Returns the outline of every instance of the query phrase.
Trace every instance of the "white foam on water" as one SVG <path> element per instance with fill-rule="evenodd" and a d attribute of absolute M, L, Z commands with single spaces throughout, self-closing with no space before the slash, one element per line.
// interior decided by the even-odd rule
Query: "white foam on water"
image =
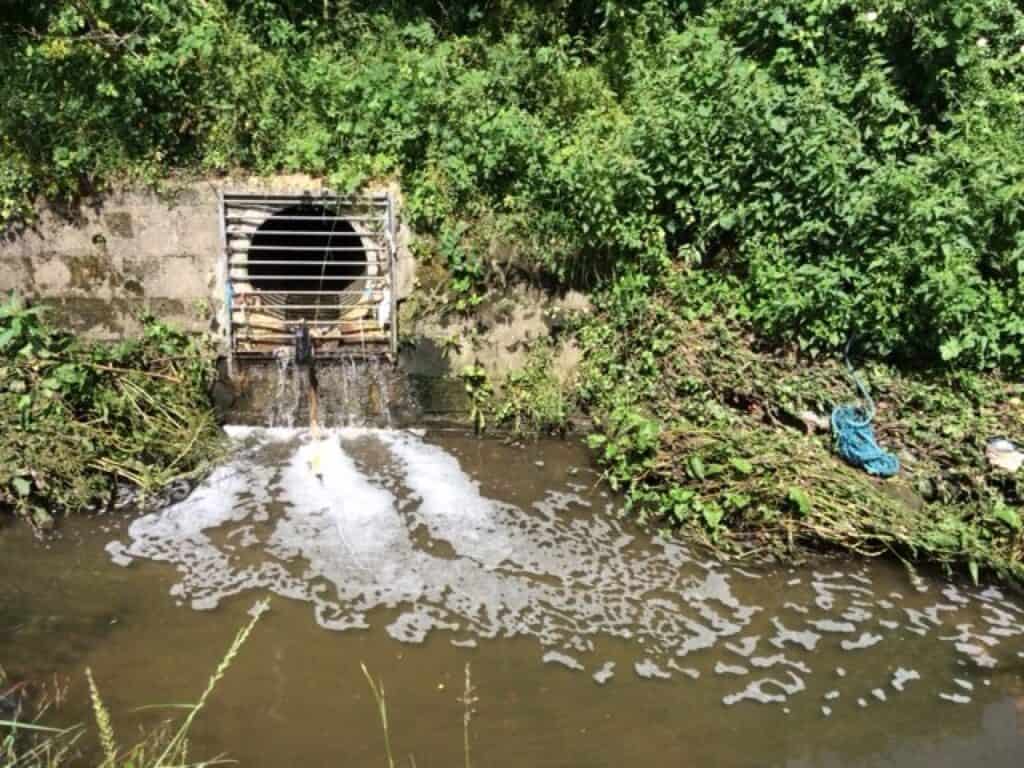
<path fill-rule="evenodd" d="M 894 671 L 891 683 L 892 687 L 898 691 L 902 692 L 908 682 L 922 679 L 920 674 L 915 670 L 899 667 Z"/>
<path fill-rule="evenodd" d="M 592 676 L 595 681 L 600 685 L 606 684 L 614 675 L 614 669 L 616 665 L 614 661 L 608 661 L 603 664 Z"/>
<path fill-rule="evenodd" d="M 251 438 L 257 438 L 263 442 L 280 442 L 294 439 L 299 432 L 293 428 L 287 427 L 257 427 L 246 425 L 236 425 L 228 424 L 223 427 L 225 434 L 234 441 L 241 441 Z"/>
<path fill-rule="evenodd" d="M 840 644 L 841 648 L 846 651 L 863 649 L 872 647 L 882 641 L 882 636 L 868 632 L 864 632 L 855 640 L 843 640 Z"/>
<path fill-rule="evenodd" d="M 631 554 L 634 536 L 624 532 L 618 522 L 599 515 L 588 521 L 565 519 L 558 511 L 588 502 L 575 493 L 554 490 L 527 512 L 485 497 L 450 454 L 410 433 L 349 428 L 331 431 L 320 441 L 300 430 L 232 428 L 231 435 L 242 447 L 232 461 L 213 474 L 185 502 L 139 520 L 129 530 L 130 540 L 110 543 L 112 559 L 146 558 L 174 562 L 183 575 L 173 591 L 197 608 L 212 609 L 224 598 L 246 589 L 264 589 L 313 603 L 315 620 L 325 628 L 342 630 L 369 626 L 368 613 L 381 607 L 402 610 L 386 629 L 393 638 L 420 643 L 434 630 L 448 630 L 481 638 L 533 634 L 544 645 L 591 651 L 593 635 L 609 635 L 651 643 L 660 653 L 688 643 L 710 648 L 718 638 L 738 632 L 756 611 L 732 596 L 728 575 L 692 567 L 686 548 L 664 540 Z M 371 474 L 356 464 L 361 447 L 387 456 L 390 464 Z M 391 488 L 398 486 L 418 503 L 402 504 Z M 647 589 L 662 590 L 667 596 L 645 598 Z M 397 486 L 381 481 L 389 473 L 397 477 Z M 429 539 L 426 546 L 415 542 L 423 531 Z M 437 551 L 434 542 L 449 545 Z"/>
<path fill-rule="evenodd" d="M 379 437 L 403 465 L 403 483 L 421 500 L 415 515 L 433 537 L 447 541 L 459 552 L 471 557 L 488 570 L 492 570 L 506 560 L 510 545 L 506 531 L 498 527 L 496 519 L 497 503 L 480 495 L 478 485 L 464 473 L 455 457 L 411 434 L 398 432 L 380 432 Z"/>
<path fill-rule="evenodd" d="M 774 703 L 783 704 L 793 695 L 805 690 L 803 679 L 791 672 L 787 672 L 789 680 L 781 680 L 774 678 L 768 678 L 751 682 L 741 691 L 723 697 L 722 702 L 727 706 L 732 706 L 746 700 L 764 704 Z"/>
<path fill-rule="evenodd" d="M 673 660 L 669 660 L 668 665 L 670 668 L 678 672 L 693 680 L 698 680 L 700 677 L 700 671 L 690 667 L 683 667 L 679 665 Z"/>
<path fill-rule="evenodd" d="M 797 660 L 791 660 L 782 653 L 764 657 L 752 657 L 750 660 L 751 666 L 757 669 L 762 669 L 771 668 L 777 666 L 785 666 L 796 670 L 806 675 L 810 675 L 812 670 L 805 662 Z"/>
<path fill-rule="evenodd" d="M 671 672 L 667 671 L 650 659 L 644 659 L 634 663 L 634 669 L 636 674 L 640 677 L 646 679 L 669 679 L 672 677 Z"/>
<path fill-rule="evenodd" d="M 772 622 L 777 631 L 776 635 L 770 639 L 771 644 L 778 648 L 782 648 L 788 644 L 794 644 L 802 647 L 808 651 L 813 651 L 821 638 L 821 635 L 810 630 L 794 630 L 787 627 L 776 617 L 773 617 Z"/>
<path fill-rule="evenodd" d="M 563 513 L 591 506 L 580 486 L 552 488 L 526 509 L 488 498 L 452 455 L 417 432 L 352 428 L 331 430 L 319 441 L 300 429 L 232 427 L 227 431 L 239 448 L 231 461 L 215 471 L 183 502 L 133 521 L 123 538 L 107 546 L 112 560 L 123 565 L 144 558 L 173 564 L 179 573 L 171 595 L 198 610 L 213 610 L 223 599 L 252 589 L 309 602 L 313 619 L 324 628 L 341 631 L 381 624 L 394 640 L 417 644 L 442 631 L 456 647 L 472 647 L 493 637 L 535 637 L 543 660 L 580 671 L 589 667 L 597 684 L 612 678 L 614 663 L 587 663 L 608 637 L 631 644 L 636 675 L 647 679 L 700 678 L 702 670 L 722 676 L 771 674 L 722 699 L 728 705 L 744 701 L 783 704 L 806 690 L 816 660 L 832 686 L 848 674 L 833 664 L 842 651 L 858 650 L 847 687 L 862 678 L 871 658 L 897 666 L 891 680 L 891 697 L 921 675 L 909 667 L 927 643 L 944 643 L 949 654 L 983 667 L 997 665 L 1000 647 L 1024 638 L 1024 613 L 999 592 L 951 587 L 876 600 L 870 571 L 780 575 L 776 615 L 758 616 L 765 609 L 744 598 L 748 590 L 764 597 L 768 576 L 700 561 L 682 544 L 643 533 L 593 508 L 584 516 Z M 872 698 L 885 701 L 885 690 L 874 688 Z M 949 678 L 935 685 L 965 687 Z M 838 687 L 826 699 L 839 697 Z"/>
<path fill-rule="evenodd" d="M 543 663 L 552 663 L 559 664 L 573 670 L 580 671 L 584 671 L 585 667 L 575 658 L 566 654 L 556 651 L 548 651 L 542 657 Z"/>
<path fill-rule="evenodd" d="M 749 674 L 749 670 L 745 667 L 740 665 L 730 665 L 720 661 L 715 663 L 714 671 L 716 675 L 731 675 L 740 676 Z"/>
<path fill-rule="evenodd" d="M 839 633 L 852 633 L 856 632 L 856 625 L 848 621 L 837 621 L 829 619 L 810 620 L 808 624 L 820 632 Z"/>
<path fill-rule="evenodd" d="M 939 698 L 951 702 L 951 703 L 963 705 L 971 702 L 971 697 L 955 693 L 939 693 Z"/>
<path fill-rule="evenodd" d="M 736 654 L 746 658 L 751 656 L 755 651 L 761 636 L 753 636 L 751 637 L 740 638 L 738 642 L 730 642 L 725 644 L 726 649 Z"/>

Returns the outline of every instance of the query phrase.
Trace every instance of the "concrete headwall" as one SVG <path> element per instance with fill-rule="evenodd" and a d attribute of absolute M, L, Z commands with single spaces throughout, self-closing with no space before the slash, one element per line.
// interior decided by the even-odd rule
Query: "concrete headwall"
<path fill-rule="evenodd" d="M 218 274 L 220 243 L 216 186 L 199 182 L 164 196 L 145 190 L 122 191 L 87 199 L 72 209 L 41 203 L 36 223 L 19 233 L 7 233 L 0 245 L 0 291 L 16 293 L 53 306 L 56 323 L 99 338 L 119 337 L 137 330 L 136 315 L 144 309 L 195 331 L 213 328 L 222 305 L 223 290 Z"/>
<path fill-rule="evenodd" d="M 303 176 L 196 181 L 156 190 L 127 188 L 87 198 L 70 207 L 40 201 L 37 220 L 29 227 L 0 235 L 0 294 L 13 292 L 52 306 L 54 323 L 97 338 L 118 338 L 138 331 L 137 315 L 144 310 L 189 330 L 223 332 L 224 275 L 222 271 L 218 192 L 222 190 L 261 192 L 319 192 L 322 187 L 319 181 Z M 411 290 L 413 277 L 405 227 L 398 228 L 399 264 L 396 292 L 401 299 Z"/>
<path fill-rule="evenodd" d="M 218 199 L 219 191 L 296 193 L 321 191 L 320 181 L 304 176 L 191 181 L 159 190 L 128 188 L 86 198 L 71 208 L 40 201 L 33 226 L 0 234 L 0 296 L 12 292 L 53 307 L 53 323 L 97 339 L 128 337 L 139 331 L 137 317 L 143 310 L 185 329 L 225 339 L 224 282 Z M 417 265 L 410 252 L 411 234 L 402 220 L 400 190 L 393 186 L 372 188 L 370 193 L 390 192 L 396 202 L 398 263 L 394 288 L 399 304 L 400 366 L 416 383 L 419 401 L 427 412 L 457 412 L 466 409 L 465 392 L 458 375 L 468 365 L 481 365 L 497 387 L 508 374 L 525 364 L 530 346 L 553 335 L 552 318 L 568 311 L 586 310 L 588 303 L 580 293 L 557 297 L 536 288 L 511 286 L 467 317 L 448 312 L 428 297 L 445 294 L 449 277 L 443 269 L 432 282 L 428 269 L 417 279 Z M 559 343 L 552 371 L 567 383 L 579 363 L 579 354 L 572 342 Z"/>

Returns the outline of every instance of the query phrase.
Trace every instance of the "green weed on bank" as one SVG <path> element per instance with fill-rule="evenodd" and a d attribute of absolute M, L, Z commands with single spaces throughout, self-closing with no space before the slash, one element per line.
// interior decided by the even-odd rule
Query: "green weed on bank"
<path fill-rule="evenodd" d="M 145 321 L 141 338 L 117 343 L 93 343 L 56 330 L 46 323 L 44 307 L 29 307 L 15 297 L 0 305 L 0 506 L 47 528 L 56 514 L 104 508 L 113 501 L 119 482 L 152 494 L 175 480 L 198 477 L 221 454 L 222 436 L 209 399 L 209 389 L 216 371 L 211 347 L 203 340 L 186 335 L 150 319 Z"/>
<path fill-rule="evenodd" d="M 863 370 L 878 406 L 875 425 L 879 443 L 901 456 L 902 472 L 894 480 L 878 480 L 843 463 L 834 453 L 827 420 L 833 406 L 856 400 L 856 391 L 840 360 L 762 348 L 744 320 L 746 308 L 693 274 L 682 272 L 655 286 L 641 280 L 630 290 L 613 291 L 600 298 L 598 314 L 579 330 L 586 357 L 581 399 L 594 416 L 598 431 L 590 440 L 611 484 L 625 492 L 634 513 L 676 527 L 729 557 L 772 554 L 790 558 L 807 548 L 840 549 L 871 556 L 883 554 L 967 571 L 976 581 L 984 570 L 1021 583 L 1024 577 L 1024 476 L 1000 471 L 987 463 L 985 451 L 989 438 L 1024 431 L 1024 392 L 1019 384 L 994 377 L 909 372 L 874 363 Z"/>

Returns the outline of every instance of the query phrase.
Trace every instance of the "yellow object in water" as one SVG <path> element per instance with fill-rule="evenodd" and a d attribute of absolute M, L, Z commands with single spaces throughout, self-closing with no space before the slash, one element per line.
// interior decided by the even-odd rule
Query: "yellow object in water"
<path fill-rule="evenodd" d="M 321 452 L 320 445 L 318 444 L 308 463 L 313 474 L 318 477 L 322 477 L 322 471 Z"/>

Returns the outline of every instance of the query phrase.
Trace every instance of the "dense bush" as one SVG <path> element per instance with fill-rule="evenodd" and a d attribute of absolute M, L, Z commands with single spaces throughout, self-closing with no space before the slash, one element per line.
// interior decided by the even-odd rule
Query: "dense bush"
<path fill-rule="evenodd" d="M 581 324 L 577 335 L 585 353 L 579 394 L 597 421 L 598 430 L 589 439 L 611 485 L 624 493 L 629 507 L 638 515 L 666 523 L 722 552 L 790 554 L 804 546 L 877 554 L 892 553 L 908 561 L 926 561 L 966 570 L 977 581 L 983 570 L 1024 582 L 1024 473 L 1002 472 L 987 459 L 988 442 L 993 435 L 1019 434 L 1024 422 L 1021 384 L 966 372 L 904 372 L 880 362 L 861 365 L 877 405 L 876 435 L 880 444 L 901 457 L 899 476 L 882 482 L 836 458 L 827 414 L 854 397 L 855 388 L 841 360 L 813 361 L 759 348 L 719 279 L 672 271 L 656 289 L 643 279 L 623 280 L 597 297 L 594 313 Z"/>
<path fill-rule="evenodd" d="M 814 351 L 839 348 L 853 332 L 878 353 L 908 362 L 1019 370 L 1024 362 L 1024 13 L 1015 0 L 757 0 L 604 2 L 581 0 L 382 3 L 356 0 L 73 0 L 5 9 L 0 28 L 0 220 L 25 216 L 35 195 L 66 196 L 127 176 L 156 179 L 175 169 L 297 171 L 326 175 L 340 188 L 353 188 L 374 177 L 400 176 L 413 223 L 463 281 L 486 282 L 489 245 L 495 238 L 514 243 L 520 258 L 567 282 L 633 273 L 658 276 L 672 260 L 729 280 L 734 299 L 765 337 Z"/>
<path fill-rule="evenodd" d="M 41 527 L 49 527 L 55 513 L 103 509 L 113 503 L 120 482 L 152 494 L 175 481 L 200 477 L 222 453 L 222 437 L 208 396 L 216 372 L 210 345 L 147 318 L 140 338 L 114 344 L 90 343 L 53 329 L 46 323 L 42 307 L 27 307 L 15 299 L 0 303 L 0 512 L 11 510 Z"/>

